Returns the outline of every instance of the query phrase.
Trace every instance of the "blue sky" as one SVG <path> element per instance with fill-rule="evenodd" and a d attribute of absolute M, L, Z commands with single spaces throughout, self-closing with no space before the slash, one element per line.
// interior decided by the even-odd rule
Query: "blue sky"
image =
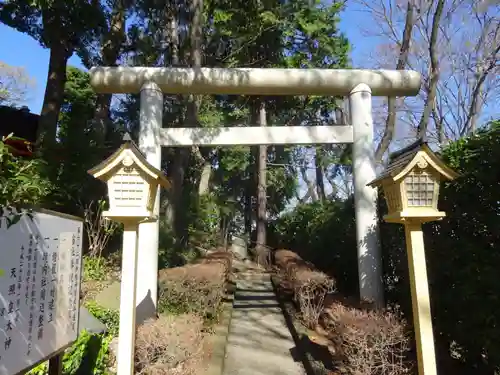
<path fill-rule="evenodd" d="M 49 58 L 49 50 L 42 48 L 38 42 L 26 34 L 21 33 L 0 23 L 0 40 L 2 40 L 2 45 L 0 49 L 0 61 L 8 64 L 12 66 L 21 66 L 25 68 L 31 78 L 35 80 L 34 93 L 28 99 L 26 105 L 30 108 L 31 112 L 39 114 L 42 106 L 47 77 Z M 77 56 L 73 56 L 69 61 L 70 64 L 78 67 L 83 67 L 80 60 Z"/>
<path fill-rule="evenodd" d="M 0 49 L 0 60 L 12 66 L 21 66 L 25 68 L 30 76 L 36 83 L 33 93 L 26 103 L 32 112 L 39 114 L 41 109 L 45 90 L 47 76 L 49 57 L 49 50 L 42 48 L 37 41 L 25 34 L 20 33 L 0 23 L 0 39 L 2 42 Z M 372 47 L 374 43 L 372 38 L 363 37 L 358 26 L 369 24 L 370 18 L 366 13 L 357 11 L 356 9 L 350 8 L 343 13 L 340 26 L 341 31 L 345 33 L 353 46 L 352 58 L 354 66 L 359 67 L 363 57 Z M 78 67 L 83 68 L 80 59 L 75 55 L 69 60 L 69 64 Z"/>

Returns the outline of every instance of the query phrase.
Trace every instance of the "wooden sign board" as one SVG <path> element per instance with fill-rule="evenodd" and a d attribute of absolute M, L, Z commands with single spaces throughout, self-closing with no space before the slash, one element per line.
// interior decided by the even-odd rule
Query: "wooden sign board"
<path fill-rule="evenodd" d="M 3 222 L 0 228 L 0 375 L 12 375 L 20 373 L 49 358 L 74 342 L 78 336 L 81 265 L 82 249 L 83 221 L 78 218 L 50 211 L 38 211 L 33 213 L 32 218 L 24 215 L 21 220 L 9 228 Z"/>

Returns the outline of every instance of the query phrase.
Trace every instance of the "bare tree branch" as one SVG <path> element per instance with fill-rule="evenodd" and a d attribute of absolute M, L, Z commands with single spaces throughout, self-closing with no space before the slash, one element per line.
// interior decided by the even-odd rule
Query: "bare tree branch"
<path fill-rule="evenodd" d="M 29 93 L 33 88 L 35 82 L 29 77 L 27 71 L 22 67 L 12 66 L 0 61 L 0 105 L 5 105 L 14 106 L 24 104 L 29 98 Z"/>
<path fill-rule="evenodd" d="M 444 4 L 444 0 L 438 0 L 437 6 L 433 16 L 431 36 L 429 46 L 429 51 L 431 63 L 430 70 L 430 78 L 427 93 L 427 98 L 424 107 L 424 111 L 418 126 L 417 132 L 417 136 L 421 137 L 425 136 L 427 129 L 430 116 L 432 111 L 435 106 L 435 102 L 438 80 L 439 82 L 439 66 L 436 48 L 437 48 L 437 42 L 439 30 L 439 25 L 443 11 Z"/>
<path fill-rule="evenodd" d="M 396 120 L 396 97 L 388 97 L 388 112 L 385 129 L 381 140 L 375 152 L 375 157 L 377 161 L 381 161 L 383 156 L 389 147 L 394 135 L 394 131 Z M 409 54 L 412 31 L 414 24 L 414 7 L 411 0 L 407 1 L 407 9 L 405 25 L 402 40 L 400 44 L 400 49 L 398 61 L 396 67 L 397 70 L 403 70 L 407 63 Z"/>
<path fill-rule="evenodd" d="M 431 140 L 443 145 L 448 139 L 455 139 L 473 131 L 489 120 L 500 115 L 500 110 L 494 103 L 500 99 L 500 66 L 499 62 L 500 22 L 495 7 L 480 6 L 477 0 L 420 1 L 410 0 L 355 0 L 354 4 L 361 4 L 361 11 L 369 14 L 377 27 L 370 26 L 365 35 L 378 37 L 371 57 L 375 68 L 392 68 L 394 60 L 400 61 L 408 15 L 408 3 L 413 6 L 413 27 L 406 62 L 403 67 L 419 71 L 422 76 L 422 89 L 418 96 L 406 98 L 399 102 L 392 99 L 385 101 L 374 101 L 374 124 L 381 124 L 380 141 L 376 150 L 377 159 L 381 160 L 384 154 L 393 142 L 413 137 L 417 130 L 420 135 L 427 134 Z"/>

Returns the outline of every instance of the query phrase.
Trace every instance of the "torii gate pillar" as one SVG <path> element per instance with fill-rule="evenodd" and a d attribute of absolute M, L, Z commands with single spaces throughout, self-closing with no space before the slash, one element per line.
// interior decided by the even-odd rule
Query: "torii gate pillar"
<path fill-rule="evenodd" d="M 353 143 L 353 162 L 359 285 L 361 299 L 372 301 L 378 306 L 384 305 L 378 222 L 376 215 L 376 190 L 365 185 L 375 178 L 375 163 L 373 155 L 373 124 L 371 110 L 371 96 L 414 96 L 418 94 L 421 83 L 420 73 L 413 71 L 391 70 L 341 70 L 319 69 L 185 68 L 98 67 L 90 70 L 91 84 L 97 93 L 141 93 L 141 132 L 139 144 L 149 162 L 157 168 L 161 168 L 161 146 L 224 145 L 292 144 Z M 351 118 L 350 125 L 326 127 L 307 127 L 233 128 L 207 129 L 186 128 L 182 129 L 161 129 L 163 105 L 162 92 L 166 94 L 219 94 L 242 95 L 303 95 L 348 96 Z M 137 290 L 138 316 L 143 319 L 155 315 L 157 302 L 158 241 L 159 223 L 141 224 L 139 231 L 138 285 Z M 160 212 L 157 205 L 154 212 Z"/>
<path fill-rule="evenodd" d="M 137 303 L 136 319 L 139 323 L 148 318 L 155 316 L 157 304 L 158 284 L 157 279 L 158 275 L 159 225 L 160 201 L 160 193 L 158 189 L 153 212 L 159 220 L 139 224 L 138 245 L 139 252 L 137 270 L 136 304 Z M 161 170 L 161 156 L 160 131 L 162 127 L 163 111 L 163 93 L 156 83 L 148 81 L 143 84 L 140 93 L 140 118 L 139 147 L 149 163 Z"/>
<path fill-rule="evenodd" d="M 359 84 L 350 92 L 349 101 L 350 122 L 353 126 L 354 135 L 352 160 L 353 164 L 354 191 L 358 270 L 360 297 L 365 300 L 373 302 L 378 307 L 382 307 L 384 303 L 381 254 L 377 213 L 377 191 L 366 185 L 376 178 L 376 166 L 374 154 L 374 134 L 372 114 L 372 98 L 370 86 L 363 84 Z"/>

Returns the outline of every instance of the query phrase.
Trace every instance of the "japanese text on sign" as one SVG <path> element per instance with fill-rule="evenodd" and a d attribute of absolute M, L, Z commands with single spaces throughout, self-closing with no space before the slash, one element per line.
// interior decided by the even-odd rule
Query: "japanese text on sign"
<path fill-rule="evenodd" d="M 32 219 L 26 216 L 8 229 L 4 226 L 0 227 L 0 240 L 2 251 L 0 251 L 0 374 L 5 375 L 17 374 L 65 347 L 75 341 L 78 335 L 79 300 L 82 233 L 82 220 L 75 218 L 60 217 L 57 213 L 35 212 Z"/>

